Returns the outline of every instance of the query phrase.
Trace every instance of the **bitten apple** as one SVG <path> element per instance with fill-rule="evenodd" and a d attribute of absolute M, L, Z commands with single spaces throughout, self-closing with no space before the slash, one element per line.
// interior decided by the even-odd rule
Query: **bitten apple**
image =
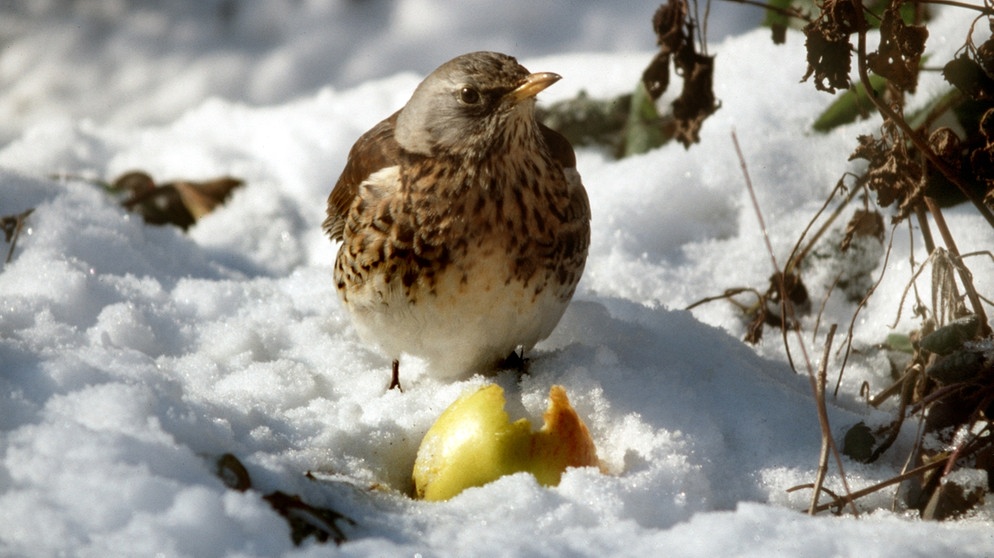
<path fill-rule="evenodd" d="M 447 500 L 469 487 L 484 485 L 504 475 L 529 471 L 542 485 L 557 486 L 566 467 L 598 466 L 595 446 L 587 428 L 571 405 L 563 387 L 556 385 L 551 387 L 549 405 L 543 416 L 544 424 L 539 431 L 533 432 L 530 422 L 524 418 L 511 423 L 505 409 L 505 397 L 501 387 L 490 384 L 459 398 L 445 410 L 426 434 L 418 451 L 413 474 L 417 497 L 429 500 Z"/>

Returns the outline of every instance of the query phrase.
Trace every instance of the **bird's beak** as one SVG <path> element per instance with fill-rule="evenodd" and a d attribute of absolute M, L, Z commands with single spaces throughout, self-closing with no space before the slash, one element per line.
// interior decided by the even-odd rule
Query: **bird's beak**
<path fill-rule="evenodd" d="M 516 103 L 525 99 L 534 97 L 540 92 L 561 79 L 560 75 L 548 72 L 531 73 L 526 77 L 524 82 L 509 93 Z"/>

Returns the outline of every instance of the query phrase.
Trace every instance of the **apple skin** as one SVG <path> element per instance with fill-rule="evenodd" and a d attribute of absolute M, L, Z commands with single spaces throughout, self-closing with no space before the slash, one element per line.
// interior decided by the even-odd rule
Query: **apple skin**
<path fill-rule="evenodd" d="M 544 414 L 544 426 L 534 433 L 528 419 L 520 419 L 512 423 L 506 413 L 504 392 L 500 386 L 491 384 L 460 397 L 444 411 L 423 438 L 415 463 L 413 476 L 417 498 L 434 501 L 447 500 L 467 488 L 486 484 L 502 476 L 522 472 L 530 472 L 542 485 L 557 486 L 566 467 L 598 466 L 599 462 L 589 431 L 570 404 L 564 388 L 557 385 L 551 387 L 549 405 Z"/>

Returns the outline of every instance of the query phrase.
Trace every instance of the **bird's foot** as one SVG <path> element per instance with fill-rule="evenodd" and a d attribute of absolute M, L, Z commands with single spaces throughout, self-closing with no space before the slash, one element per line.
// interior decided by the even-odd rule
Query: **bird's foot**
<path fill-rule="evenodd" d="M 390 386 L 389 384 L 388 390 L 397 389 L 402 393 L 404 391 L 400 383 L 399 378 L 399 360 L 395 358 L 392 362 L 392 368 Z"/>
<path fill-rule="evenodd" d="M 499 363 L 498 368 L 502 370 L 508 369 L 515 370 L 521 375 L 528 374 L 530 359 L 526 359 L 523 355 L 523 348 L 520 353 L 516 350 L 511 352 L 504 360 Z"/>

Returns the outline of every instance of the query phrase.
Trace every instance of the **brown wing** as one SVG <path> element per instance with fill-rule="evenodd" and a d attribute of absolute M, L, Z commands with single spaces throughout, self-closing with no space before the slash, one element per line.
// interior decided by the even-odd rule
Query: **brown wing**
<path fill-rule="evenodd" d="M 376 171 L 398 164 L 400 148 L 394 137 L 395 125 L 398 111 L 372 128 L 358 139 L 351 149 L 344 169 L 328 198 L 327 207 L 327 215 L 322 227 L 332 240 L 342 240 L 345 218 L 359 190 L 360 184 Z"/>
<path fill-rule="evenodd" d="M 554 159 L 559 162 L 563 169 L 575 168 L 576 164 L 576 159 L 574 151 L 569 141 L 561 134 L 539 122 L 539 126 L 544 139 Z"/>
<path fill-rule="evenodd" d="M 570 202 L 566 217 L 567 222 L 581 223 L 580 228 L 589 230 L 586 224 L 590 218 L 589 202 L 576 168 L 576 160 L 575 153 L 570 143 L 564 136 L 540 123 L 540 130 L 554 160 L 558 162 L 562 168 L 571 189 L 570 196 Z M 584 251 L 590 239 L 582 240 Z"/>
<path fill-rule="evenodd" d="M 581 277 L 590 243 L 590 221 L 591 215 L 588 197 L 576 167 L 575 153 L 569 141 L 559 133 L 541 124 L 541 132 L 552 157 L 562 166 L 566 180 L 570 187 L 569 202 L 557 234 L 556 250 L 560 253 L 556 259 L 558 279 L 564 285 L 570 285 L 569 297 Z"/>

